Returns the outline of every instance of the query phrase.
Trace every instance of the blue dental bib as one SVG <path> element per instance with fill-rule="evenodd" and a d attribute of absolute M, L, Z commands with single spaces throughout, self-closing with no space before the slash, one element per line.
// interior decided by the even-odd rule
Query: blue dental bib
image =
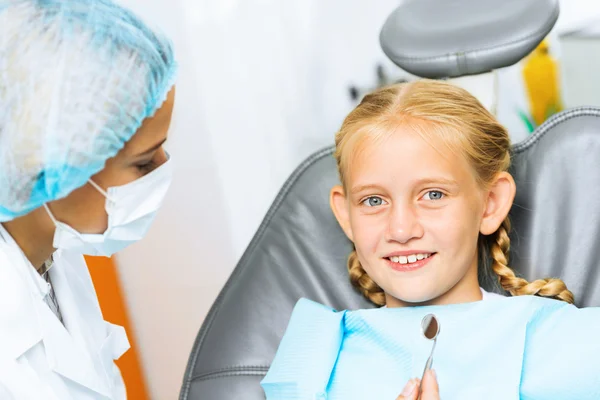
<path fill-rule="evenodd" d="M 298 302 L 269 372 L 261 383 L 268 400 L 285 399 L 395 400 L 409 379 L 421 376 L 433 343 L 422 336 L 421 321 L 426 314 L 433 313 L 439 319 L 441 327 L 434 356 L 433 366 L 437 374 L 442 399 L 521 399 L 534 400 L 579 399 L 600 399 L 600 308 L 579 308 L 560 301 L 531 296 L 519 296 L 454 305 L 362 310 L 339 312 L 305 299 Z"/>

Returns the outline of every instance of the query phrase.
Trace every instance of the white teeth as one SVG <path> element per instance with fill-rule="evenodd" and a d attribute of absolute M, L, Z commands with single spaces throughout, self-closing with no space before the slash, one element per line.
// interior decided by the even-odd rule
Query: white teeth
<path fill-rule="evenodd" d="M 432 255 L 429 253 L 417 253 L 419 254 L 415 254 L 407 256 L 393 256 L 388 259 L 393 262 L 402 264 L 413 263 L 419 260 L 422 260 L 430 257 Z"/>

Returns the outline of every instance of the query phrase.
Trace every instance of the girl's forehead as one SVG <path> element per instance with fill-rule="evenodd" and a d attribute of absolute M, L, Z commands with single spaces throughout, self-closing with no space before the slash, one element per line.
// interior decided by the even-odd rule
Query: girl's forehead
<path fill-rule="evenodd" d="M 424 135 L 411 127 L 402 125 L 393 130 L 376 135 L 363 134 L 361 138 L 348 147 L 348 160 L 346 174 L 347 184 L 353 184 L 357 181 L 367 180 L 390 181 L 417 181 L 430 178 L 442 178 L 448 180 L 463 180 L 472 177 L 473 173 L 464 155 L 457 151 L 454 151 L 440 139 L 436 140 L 436 135 Z"/>

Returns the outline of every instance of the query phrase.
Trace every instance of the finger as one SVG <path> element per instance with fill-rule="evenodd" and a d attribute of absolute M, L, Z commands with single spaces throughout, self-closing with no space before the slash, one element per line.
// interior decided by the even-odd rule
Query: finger
<path fill-rule="evenodd" d="M 419 381 L 419 380 L 414 378 L 408 381 L 399 397 L 395 400 L 415 400 L 418 393 Z"/>
<path fill-rule="evenodd" d="M 423 379 L 422 390 L 422 400 L 439 400 L 439 388 L 436 375 L 434 370 L 428 370 L 425 374 Z"/>

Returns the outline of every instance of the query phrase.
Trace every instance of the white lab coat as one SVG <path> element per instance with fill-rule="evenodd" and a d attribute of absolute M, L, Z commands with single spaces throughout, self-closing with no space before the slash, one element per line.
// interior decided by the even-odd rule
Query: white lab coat
<path fill-rule="evenodd" d="M 0 400 L 87 400 L 126 399 L 125 387 L 120 372 L 114 362 L 130 347 L 123 328 L 104 321 L 89 272 L 82 256 L 65 252 L 57 252 L 54 257 L 55 263 L 49 272 L 65 326 L 60 322 L 44 300 L 50 286 L 36 271 L 15 242 L 0 224 Z"/>

